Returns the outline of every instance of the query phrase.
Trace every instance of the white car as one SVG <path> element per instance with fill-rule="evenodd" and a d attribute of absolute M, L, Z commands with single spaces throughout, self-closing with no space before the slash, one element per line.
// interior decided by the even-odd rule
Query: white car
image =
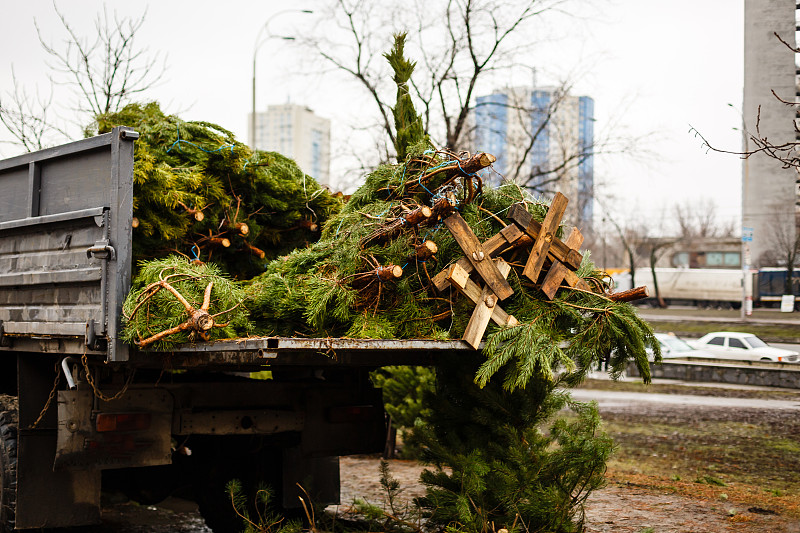
<path fill-rule="evenodd" d="M 655 333 L 654 336 L 661 346 L 662 359 L 692 357 L 705 358 L 711 358 L 716 357 L 712 354 L 702 350 L 695 349 L 686 342 L 673 334 Z M 648 350 L 649 359 L 653 361 L 652 351 Z"/>
<path fill-rule="evenodd" d="M 788 362 L 798 362 L 800 356 L 798 352 L 769 346 L 755 335 L 747 333 L 731 332 L 713 332 L 707 334 L 699 339 L 690 343 L 693 347 L 712 353 L 715 357 L 723 359 L 757 361 Z"/>

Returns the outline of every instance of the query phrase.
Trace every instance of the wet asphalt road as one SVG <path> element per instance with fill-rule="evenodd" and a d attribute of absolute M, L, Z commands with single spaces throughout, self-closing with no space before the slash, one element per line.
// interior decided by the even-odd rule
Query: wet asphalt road
<path fill-rule="evenodd" d="M 649 393 L 584 389 L 576 389 L 571 391 L 572 398 L 582 401 L 596 400 L 601 407 L 620 407 L 629 406 L 636 403 L 650 403 L 665 406 L 698 407 L 743 409 L 781 410 L 800 411 L 800 400 L 785 400 L 723 397 L 671 394 Z"/>

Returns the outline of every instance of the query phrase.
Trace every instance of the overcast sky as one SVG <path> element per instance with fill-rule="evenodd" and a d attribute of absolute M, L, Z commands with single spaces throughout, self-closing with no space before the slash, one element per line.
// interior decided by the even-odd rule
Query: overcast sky
<path fill-rule="evenodd" d="M 594 4 L 579 23 L 561 19 L 563 39 L 544 47 L 537 59 L 544 71 L 580 69 L 581 74 L 574 92 L 594 97 L 597 129 L 610 124 L 633 135 L 650 135 L 648 158 L 599 157 L 595 165 L 596 179 L 616 217 L 656 220 L 669 215 L 673 205 L 706 198 L 717 203 L 718 214 L 739 224 L 741 189 L 741 161 L 735 156 L 709 153 L 689 130 L 694 127 L 719 148 L 736 149 L 741 145 L 739 127 L 743 77 L 743 0 L 673 0 L 669 2 L 646 2 L 639 0 L 609 0 Z M 251 106 L 251 82 L 254 42 L 265 21 L 287 7 L 313 9 L 318 0 L 300 0 L 291 4 L 274 1 L 137 1 L 61 0 L 57 5 L 79 33 L 91 34 L 95 16 L 106 5 L 109 12 L 138 17 L 147 6 L 146 22 L 136 40 L 151 51 L 167 54 L 167 73 L 163 82 L 146 96 L 161 102 L 163 108 L 184 118 L 215 122 L 233 131 L 241 141 L 247 142 L 247 115 Z M 286 75 L 297 62 L 284 53 L 278 40 L 261 47 L 258 58 L 258 107 L 290 101 L 310 106 L 316 113 L 333 121 L 334 148 L 347 140 L 341 125 L 358 105 L 368 105 L 356 88 L 333 76 L 322 84 L 296 75 Z M 11 90 L 11 65 L 21 85 L 47 92 L 47 66 L 34 27 L 34 17 L 45 34 L 57 41 L 65 36 L 50 2 L 0 0 L 4 12 L 0 22 L 0 95 Z M 302 15 L 286 14 L 280 16 L 280 30 L 301 31 L 305 22 Z M 0 156 L 11 156 L 18 152 L 7 145 L 0 145 Z"/>

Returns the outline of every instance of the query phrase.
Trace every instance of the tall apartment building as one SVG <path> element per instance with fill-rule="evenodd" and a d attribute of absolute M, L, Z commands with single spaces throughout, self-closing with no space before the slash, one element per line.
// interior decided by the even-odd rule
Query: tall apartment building
<path fill-rule="evenodd" d="M 502 90 L 476 99 L 475 114 L 475 149 L 491 153 L 498 158 L 493 167 L 498 174 L 487 174 L 486 179 L 495 185 L 502 179 L 512 180 L 536 194 L 551 197 L 559 191 L 570 200 L 565 218 L 585 232 L 592 229 L 594 198 L 594 180 L 592 147 L 594 142 L 594 100 L 587 96 L 571 96 L 559 88 L 538 88 L 522 87 Z"/>
<path fill-rule="evenodd" d="M 744 0 L 744 85 L 743 106 L 744 134 L 743 151 L 748 152 L 756 147 L 748 139 L 747 132 L 762 138 L 767 137 L 773 145 L 796 141 L 795 123 L 796 110 L 777 99 L 773 92 L 786 102 L 794 102 L 797 90 L 795 53 L 775 37 L 774 32 L 791 45 L 795 46 L 796 12 L 795 0 Z M 757 153 L 743 160 L 742 181 L 742 226 L 752 229 L 752 241 L 749 245 L 750 266 L 773 266 L 779 264 L 781 241 L 793 242 L 796 234 L 795 218 L 800 200 L 797 171 L 793 169 L 784 169 L 779 162 L 761 153 Z M 760 133 L 755 133 L 757 120 Z"/>
<path fill-rule="evenodd" d="M 304 106 L 292 104 L 268 106 L 266 112 L 256 113 L 255 132 L 253 132 L 252 113 L 248 116 L 250 127 L 250 145 L 262 150 L 278 152 L 294 160 L 305 173 L 313 177 L 320 183 L 335 188 L 330 182 L 330 135 L 331 125 L 330 120 L 320 117 Z"/>

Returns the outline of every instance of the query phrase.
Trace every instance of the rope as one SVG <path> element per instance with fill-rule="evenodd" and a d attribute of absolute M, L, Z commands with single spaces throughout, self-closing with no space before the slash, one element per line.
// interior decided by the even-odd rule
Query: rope
<path fill-rule="evenodd" d="M 420 175 L 420 177 L 418 179 L 418 183 L 427 193 L 433 197 L 434 195 L 421 181 L 422 175 Z"/>
<path fill-rule="evenodd" d="M 460 164 L 460 160 L 456 159 L 455 160 L 459 168 L 463 174 L 464 174 L 471 177 L 477 175 L 477 171 L 476 173 L 468 173 L 465 171 L 463 169 Z"/>
<path fill-rule="evenodd" d="M 234 144 L 227 144 L 220 147 L 214 150 L 208 150 L 192 142 L 181 139 L 180 136 L 179 124 L 176 124 L 177 134 L 177 139 L 173 143 L 166 151 L 168 154 L 177 144 L 178 148 L 178 151 L 182 151 L 180 148 L 180 143 L 188 144 L 204 152 L 209 153 L 213 153 L 221 151 L 227 148 L 230 148 L 232 154 L 233 152 Z"/>

